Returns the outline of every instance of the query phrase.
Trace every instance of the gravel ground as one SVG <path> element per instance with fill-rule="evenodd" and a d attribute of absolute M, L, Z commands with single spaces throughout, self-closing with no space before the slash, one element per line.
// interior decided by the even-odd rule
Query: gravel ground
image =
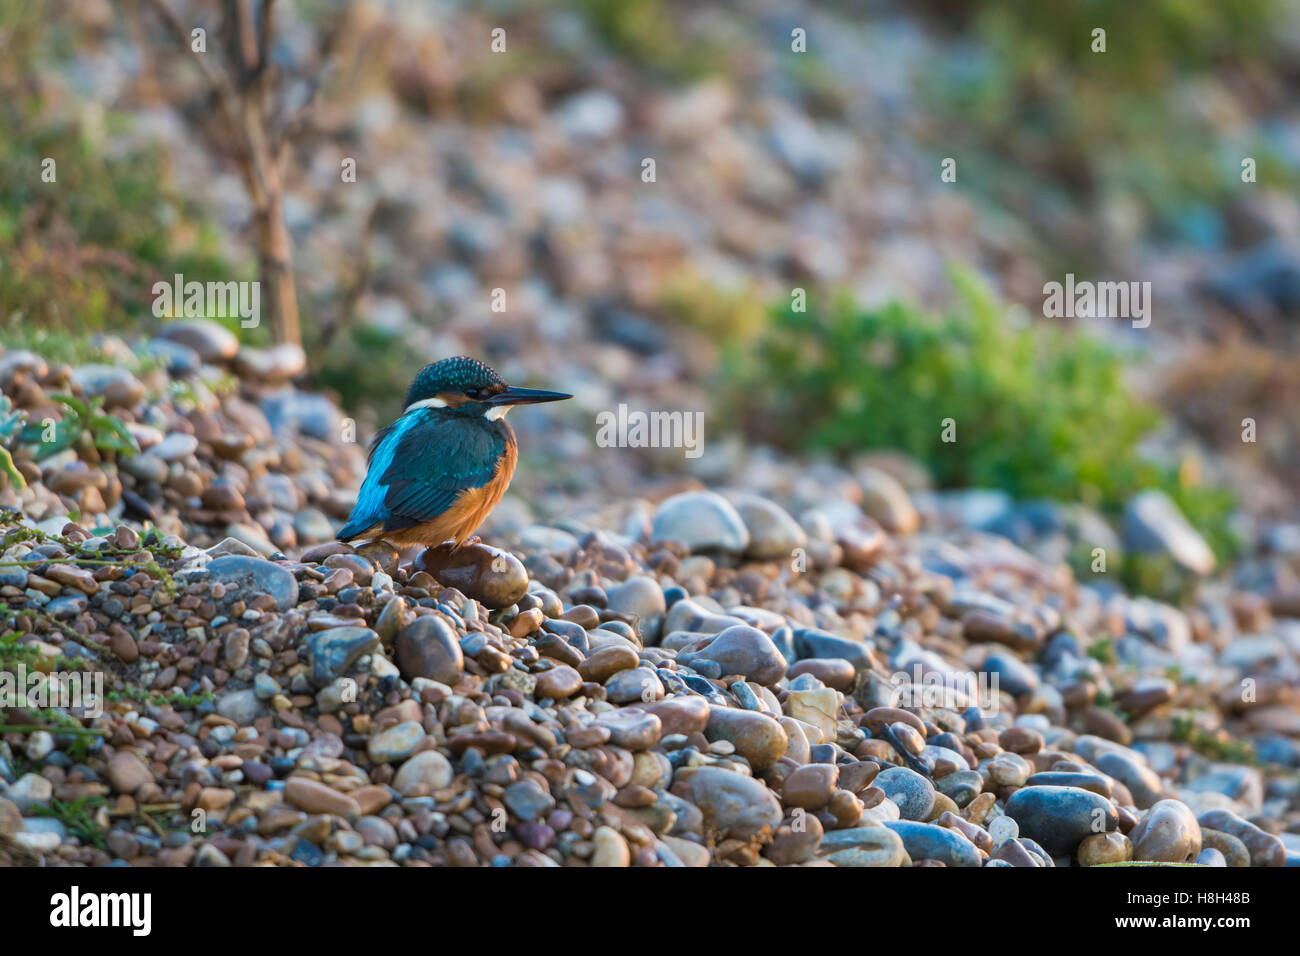
<path fill-rule="evenodd" d="M 1077 581 L 1059 555 L 1114 533 L 1077 519 L 990 530 L 1024 513 L 983 493 L 936 495 L 889 458 L 845 470 L 744 454 L 724 478 L 639 488 L 542 523 L 521 503 L 503 507 L 479 544 L 405 557 L 381 542 L 357 549 L 331 541 L 364 471 L 364 453 L 329 400 L 293 388 L 301 354 L 242 350 L 212 325 L 180 322 L 106 366 L 54 367 L 32 353 L 0 353 L 0 390 L 35 423 L 58 409 L 57 392 L 99 397 L 141 448 L 137 455 L 96 447 L 94 428 L 38 461 L 15 454 L 26 486 L 0 488 L 0 603 L 3 668 L 103 674 L 103 716 L 82 718 L 65 709 L 8 708 L 0 744 L 0 861 L 52 865 L 1064 866 L 1138 861 L 1272 867 L 1300 862 L 1296 556 L 1277 549 L 1215 575 L 1177 515 L 1150 503 L 1132 509 L 1123 545 L 1142 541 L 1205 582 L 1181 607 L 1127 595 L 1111 584 Z"/>

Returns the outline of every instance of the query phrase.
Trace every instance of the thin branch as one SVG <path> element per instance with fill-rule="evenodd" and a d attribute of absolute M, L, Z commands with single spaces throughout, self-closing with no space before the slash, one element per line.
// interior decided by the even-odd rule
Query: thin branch
<path fill-rule="evenodd" d="M 251 8 L 251 0 L 226 0 L 226 15 L 234 27 L 227 32 L 227 39 L 232 62 L 238 67 L 240 86 L 247 86 L 258 67 L 260 57 Z"/>
<path fill-rule="evenodd" d="M 258 36 L 258 57 L 257 72 L 259 76 L 265 75 L 270 61 L 271 40 L 274 30 L 274 12 L 275 0 L 263 0 L 259 13 Z"/>
<path fill-rule="evenodd" d="M 156 12 L 177 43 L 184 49 L 189 50 L 212 95 L 216 98 L 218 107 L 231 134 L 235 138 L 241 152 L 247 156 L 252 150 L 235 115 L 235 93 L 227 77 L 212 68 L 204 55 L 193 49 L 190 34 L 178 17 L 163 0 L 145 0 Z"/>
<path fill-rule="evenodd" d="M 344 291 L 331 321 L 323 329 L 315 347 L 316 354 L 323 357 L 337 334 L 347 323 L 369 285 L 372 270 L 370 251 L 377 223 L 384 200 L 375 201 L 368 213 L 354 258 L 358 263 L 356 271 Z"/>
<path fill-rule="evenodd" d="M 277 124 L 278 132 L 273 141 L 273 147 L 277 157 L 281 156 L 287 143 L 301 135 L 311 124 L 315 111 L 319 93 L 328 75 L 334 66 L 333 59 L 342 34 L 341 23 L 336 22 L 325 35 L 321 42 L 317 68 L 309 80 L 307 94 L 304 100 L 288 118 Z"/>

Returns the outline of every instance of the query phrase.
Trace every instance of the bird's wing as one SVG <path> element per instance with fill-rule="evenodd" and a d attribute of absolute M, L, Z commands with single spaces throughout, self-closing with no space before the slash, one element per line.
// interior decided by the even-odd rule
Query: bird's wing
<path fill-rule="evenodd" d="M 386 440 L 401 423 L 401 418 L 399 420 L 389 424 L 378 431 L 372 440 L 367 453 L 367 467 L 373 464 L 376 452 L 384 443 Z"/>
<path fill-rule="evenodd" d="M 364 534 L 389 516 L 384 501 L 387 490 L 383 477 L 393 459 L 398 439 L 404 430 L 418 424 L 418 418 L 424 415 L 424 411 L 417 411 L 401 418 L 378 431 L 372 440 L 367 455 L 367 473 L 350 514 L 348 521 L 335 537 L 339 540 L 346 541 Z"/>
<path fill-rule="evenodd" d="M 507 440 L 502 431 L 473 421 L 441 419 L 429 416 L 421 419 L 397 432 L 388 440 L 396 442 L 388 464 L 382 475 L 384 518 L 384 530 L 391 531 L 413 526 L 436 518 L 448 509 L 462 492 L 487 485 L 495 476 L 498 464 L 505 453 Z"/>

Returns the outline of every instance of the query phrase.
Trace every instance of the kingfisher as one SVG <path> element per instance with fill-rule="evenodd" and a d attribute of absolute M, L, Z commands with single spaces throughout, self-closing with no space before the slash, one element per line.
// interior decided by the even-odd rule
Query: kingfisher
<path fill-rule="evenodd" d="M 516 435 L 504 419 L 513 406 L 557 401 L 572 398 L 568 393 L 509 386 L 495 370 L 471 357 L 457 356 L 427 365 L 418 373 L 407 391 L 402 416 L 377 434 L 369 449 L 367 474 L 347 523 L 337 534 L 338 541 L 380 537 L 400 547 L 414 545 L 435 546 L 451 540 L 456 548 L 465 543 L 501 500 L 517 465 Z"/>

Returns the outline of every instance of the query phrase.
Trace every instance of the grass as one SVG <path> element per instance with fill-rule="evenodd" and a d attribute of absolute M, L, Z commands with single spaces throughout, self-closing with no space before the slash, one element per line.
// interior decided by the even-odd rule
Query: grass
<path fill-rule="evenodd" d="M 70 109 L 58 100 L 54 85 L 35 79 L 62 71 L 78 56 L 74 24 L 49 15 L 41 3 L 0 4 L 0 37 L 5 38 L 0 65 L 0 129 L 5 129 L 5 148 L 0 151 L 0 335 L 8 348 L 31 347 L 53 361 L 86 360 L 90 334 L 102 330 L 126 331 L 157 326 L 152 311 L 153 283 L 178 273 L 197 278 L 241 278 L 222 255 L 220 229 L 200 211 L 200 202 L 171 188 L 165 150 L 151 145 L 129 146 L 129 118 L 125 113 Z"/>
<path fill-rule="evenodd" d="M 186 694 L 181 691 L 160 692 L 154 691 L 146 691 L 137 687 L 127 686 L 119 691 L 110 691 L 105 694 L 105 701 L 110 702 L 129 700 L 157 707 L 180 707 L 184 709 L 192 709 L 201 703 L 215 700 L 215 696 L 210 692 L 201 692 L 193 694 Z"/>
<path fill-rule="evenodd" d="M 1130 867 L 1204 867 L 1208 864 L 1201 864 L 1193 862 L 1182 863 L 1170 862 L 1148 861 L 1122 861 L 1120 862 L 1094 864 L 1091 868 Z"/>
<path fill-rule="evenodd" d="M 70 835 L 77 837 L 84 844 L 92 845 L 101 850 L 107 850 L 105 830 L 96 821 L 90 809 L 108 804 L 105 797 L 82 797 L 72 801 L 53 800 L 47 805 L 36 805 L 32 812 L 37 816 L 57 818 L 65 826 Z"/>
<path fill-rule="evenodd" d="M 1185 743 L 1202 756 L 1212 760 L 1257 766 L 1264 766 L 1257 756 L 1254 747 L 1245 741 L 1234 740 L 1221 733 L 1215 733 L 1196 726 L 1194 715 L 1174 715 L 1173 722 L 1172 739 L 1176 742 Z"/>
<path fill-rule="evenodd" d="M 574 6 L 604 45 L 621 58 L 637 66 L 679 81 L 698 78 L 717 68 L 720 50 L 704 39 L 683 32 L 686 8 L 666 0 L 579 0 Z"/>

